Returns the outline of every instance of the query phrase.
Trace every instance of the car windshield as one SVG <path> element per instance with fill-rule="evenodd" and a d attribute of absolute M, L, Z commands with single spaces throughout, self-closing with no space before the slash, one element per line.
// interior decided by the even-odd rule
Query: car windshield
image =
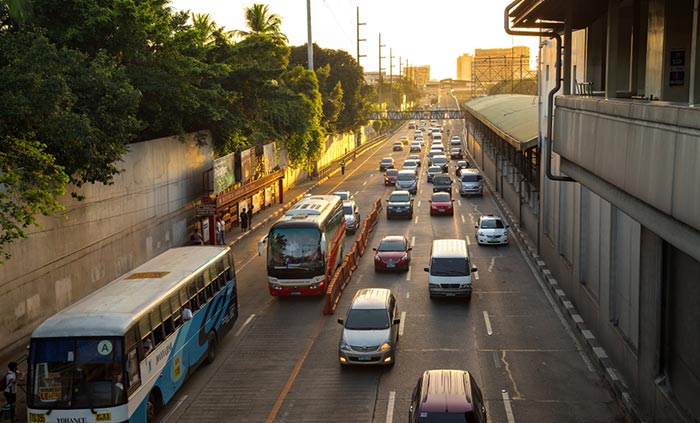
<path fill-rule="evenodd" d="M 393 163 L 393 159 L 382 159 L 381 163 L 386 165 L 387 164 L 391 164 Z"/>
<path fill-rule="evenodd" d="M 392 194 L 390 197 L 389 201 L 392 202 L 408 202 L 410 201 L 409 196 L 410 195 L 406 194 L 400 193 L 402 194 Z"/>
<path fill-rule="evenodd" d="M 434 157 L 433 159 L 433 163 L 438 164 L 443 164 L 447 162 L 447 159 L 444 157 Z"/>
<path fill-rule="evenodd" d="M 458 148 L 455 148 L 451 149 L 451 152 L 455 153 L 459 153 L 460 151 L 460 149 Z"/>
<path fill-rule="evenodd" d="M 432 197 L 433 202 L 450 202 L 451 200 L 450 195 L 446 193 L 435 193 Z"/>
<path fill-rule="evenodd" d="M 44 409 L 107 408 L 126 402 L 126 393 L 129 381 L 125 374 L 124 370 L 135 375 L 131 379 L 131 383 L 138 383 L 138 371 L 132 373 L 125 364 L 122 338 L 97 337 L 95 338 L 69 338 L 33 340 L 29 360 L 30 386 L 27 392 L 28 402 L 31 407 Z"/>
<path fill-rule="evenodd" d="M 352 206 L 343 206 L 343 211 L 344 215 L 351 215 L 353 214 L 353 210 Z"/>
<path fill-rule="evenodd" d="M 479 226 L 483 229 L 500 229 L 504 228 L 504 225 L 501 219 L 483 219 L 481 222 L 481 226 Z"/>
<path fill-rule="evenodd" d="M 477 174 L 462 174 L 461 179 L 462 182 L 477 182 L 481 180 L 481 176 Z"/>
<path fill-rule="evenodd" d="M 400 240 L 382 240 L 379 245 L 376 251 L 393 252 L 398 252 L 405 251 L 405 243 Z"/>
<path fill-rule="evenodd" d="M 412 173 L 399 173 L 398 176 L 398 180 L 401 181 L 411 181 L 415 179 L 415 175 Z"/>
<path fill-rule="evenodd" d="M 442 257 L 440 258 L 433 258 L 431 261 L 430 274 L 434 276 L 465 276 L 470 274 L 469 269 L 469 261 L 465 258 L 446 258 Z"/>
<path fill-rule="evenodd" d="M 442 172 L 442 168 L 438 166 L 432 166 L 428 168 L 428 173 L 438 173 Z"/>
<path fill-rule="evenodd" d="M 348 314 L 345 324 L 345 329 L 356 330 L 381 330 L 390 328 L 390 324 L 387 311 L 382 309 L 352 309 Z"/>
<path fill-rule="evenodd" d="M 405 160 L 403 166 L 406 167 L 416 167 L 416 162 L 413 160 Z"/>
<path fill-rule="evenodd" d="M 390 169 L 386 171 L 386 176 L 393 177 L 397 176 L 398 174 L 398 170 L 392 169 Z"/>

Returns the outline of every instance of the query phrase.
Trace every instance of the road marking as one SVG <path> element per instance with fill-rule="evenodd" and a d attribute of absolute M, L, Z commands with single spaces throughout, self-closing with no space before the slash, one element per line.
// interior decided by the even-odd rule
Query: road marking
<path fill-rule="evenodd" d="M 367 182 L 366 180 L 364 183 L 363 181 L 363 186 L 366 186 Z"/>
<path fill-rule="evenodd" d="M 407 300 L 410 296 L 410 292 L 407 292 L 406 294 L 406 298 Z"/>
<path fill-rule="evenodd" d="M 508 422 L 511 423 L 515 423 L 515 421 L 511 404 L 507 391 L 503 390 L 502 391 L 502 396 L 507 417 Z"/>
<path fill-rule="evenodd" d="M 493 272 L 493 269 L 495 265 L 495 262 L 496 256 L 493 256 L 491 259 L 490 264 L 488 268 L 488 272 Z"/>
<path fill-rule="evenodd" d="M 476 280 L 479 280 L 479 276 L 478 271 L 474 272 L 473 273 Z"/>
<path fill-rule="evenodd" d="M 461 219 L 463 224 L 466 223 L 464 215 L 460 215 Z"/>
<path fill-rule="evenodd" d="M 421 205 L 421 200 L 419 200 L 418 203 L 418 207 L 422 206 Z"/>
<path fill-rule="evenodd" d="M 353 194 L 357 195 L 361 192 L 358 190 Z"/>
<path fill-rule="evenodd" d="M 414 220 L 414 224 L 417 224 L 418 222 L 418 216 L 416 216 Z"/>
<path fill-rule="evenodd" d="M 167 421 L 174 413 L 181 404 L 187 399 L 188 395 L 183 395 L 178 401 L 172 408 L 170 411 L 161 421 L 163 423 L 167 422 Z"/>
<path fill-rule="evenodd" d="M 466 236 L 467 245 L 471 245 L 470 237 L 468 236 Z"/>
<path fill-rule="evenodd" d="M 325 320 L 325 316 L 322 315 L 319 319 L 311 335 L 301 356 L 298 360 L 288 380 L 268 416 L 265 422 L 268 423 L 272 423 L 280 409 L 300 370 L 312 347 L 314 342 L 318 336 Z"/>
<path fill-rule="evenodd" d="M 247 325 L 255 318 L 255 314 L 252 314 L 244 323 L 234 335 L 236 337 L 238 337 L 242 332 Z"/>
<path fill-rule="evenodd" d="M 410 281 L 411 273 L 411 266 L 409 266 L 406 276 L 406 280 L 409 281 Z"/>
<path fill-rule="evenodd" d="M 415 245 L 415 236 L 412 236 L 411 241 L 411 247 L 414 247 Z"/>
<path fill-rule="evenodd" d="M 489 336 L 493 334 L 491 325 L 489 317 L 488 312 L 484 310 L 483 313 L 483 315 L 486 327 L 487 333 Z"/>
<path fill-rule="evenodd" d="M 497 352 L 496 351 L 492 351 L 492 356 L 494 364 L 494 365 L 496 368 L 500 368 L 501 367 L 501 363 L 500 358 Z"/>
<path fill-rule="evenodd" d="M 400 318 L 401 319 L 399 327 L 399 336 L 403 336 L 404 332 L 404 327 L 406 315 L 406 312 L 402 310 Z"/>
<path fill-rule="evenodd" d="M 387 406 L 387 410 L 386 423 L 392 423 L 393 421 L 393 417 L 395 398 L 395 392 L 391 391 L 389 395 L 388 405 Z"/>
<path fill-rule="evenodd" d="M 459 206 L 462 206 L 461 200 L 459 199 L 458 198 L 457 202 Z"/>
<path fill-rule="evenodd" d="M 254 255 L 242 265 L 236 267 L 240 270 L 239 271 L 247 266 L 254 258 L 259 257 L 256 255 Z"/>

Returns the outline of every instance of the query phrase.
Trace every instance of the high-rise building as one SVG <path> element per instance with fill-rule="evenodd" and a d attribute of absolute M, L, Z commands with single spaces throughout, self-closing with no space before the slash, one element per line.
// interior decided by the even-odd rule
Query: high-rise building
<path fill-rule="evenodd" d="M 473 55 L 466 53 L 457 58 L 457 65 L 456 80 L 472 81 L 472 68 L 474 57 Z"/>
<path fill-rule="evenodd" d="M 430 79 L 430 65 L 423 65 L 421 66 L 410 66 L 404 67 L 403 72 L 403 76 L 414 83 L 417 87 L 422 88 Z"/>
<path fill-rule="evenodd" d="M 530 54 L 529 47 L 523 46 L 515 46 L 510 48 L 476 49 L 473 59 L 473 76 L 474 80 L 487 85 L 494 85 L 500 81 L 518 80 L 522 77 L 526 77 L 529 73 Z"/>

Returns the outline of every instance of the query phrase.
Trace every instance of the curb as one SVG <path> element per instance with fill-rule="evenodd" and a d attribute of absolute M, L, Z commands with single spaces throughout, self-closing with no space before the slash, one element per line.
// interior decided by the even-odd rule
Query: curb
<path fill-rule="evenodd" d="M 602 371 L 605 379 L 619 401 L 623 406 L 625 411 L 634 423 L 646 423 L 647 421 L 640 413 L 636 404 L 629 393 L 629 389 L 621 377 L 604 349 L 586 324 L 581 316 L 560 286 L 557 280 L 552 274 L 547 265 L 538 254 L 536 246 L 532 244 L 527 236 L 521 229 L 510 209 L 499 194 L 498 196 L 490 181 L 473 159 L 471 152 L 466 151 L 470 157 L 472 165 L 478 168 L 482 174 L 484 182 L 505 218 L 513 229 L 519 241 L 525 246 L 525 250 L 529 258 L 535 265 L 539 274 L 546 281 L 545 285 L 554 296 L 560 309 L 584 347 L 589 357 L 594 359 L 597 368 Z"/>

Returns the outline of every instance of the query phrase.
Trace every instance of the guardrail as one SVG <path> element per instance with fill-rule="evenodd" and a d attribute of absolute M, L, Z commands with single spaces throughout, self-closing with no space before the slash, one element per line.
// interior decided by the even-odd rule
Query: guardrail
<path fill-rule="evenodd" d="M 325 304 L 323 314 L 328 315 L 333 314 L 335 310 L 343 291 L 349 282 L 354 271 L 357 267 L 360 258 L 364 253 L 369 240 L 369 235 L 374 229 L 378 221 L 382 208 L 381 199 L 378 198 L 375 202 L 371 211 L 367 216 L 363 225 L 350 250 L 343 259 L 342 263 L 334 273 L 331 280 L 325 295 Z"/>

